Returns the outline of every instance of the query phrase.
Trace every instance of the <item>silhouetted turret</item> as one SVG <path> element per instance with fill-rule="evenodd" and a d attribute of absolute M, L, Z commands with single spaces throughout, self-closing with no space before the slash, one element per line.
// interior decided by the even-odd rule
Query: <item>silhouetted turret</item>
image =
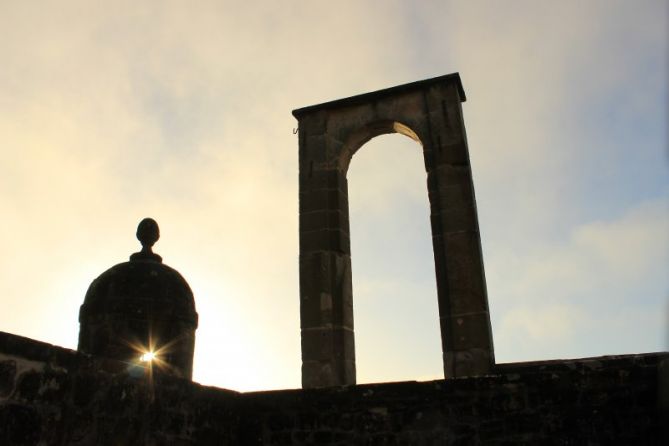
<path fill-rule="evenodd" d="M 92 282 L 86 294 L 79 316 L 80 328 L 78 349 L 82 352 L 132 363 L 149 362 L 154 373 L 164 373 L 191 379 L 195 336 L 198 320 L 192 291 L 183 277 L 175 270 L 163 264 L 160 256 L 152 252 L 152 246 L 159 238 L 159 227 L 153 219 L 147 218 L 140 222 L 137 231 L 137 237 L 142 244 L 142 250 L 130 256 L 130 261 L 116 265 L 105 272 Z"/>

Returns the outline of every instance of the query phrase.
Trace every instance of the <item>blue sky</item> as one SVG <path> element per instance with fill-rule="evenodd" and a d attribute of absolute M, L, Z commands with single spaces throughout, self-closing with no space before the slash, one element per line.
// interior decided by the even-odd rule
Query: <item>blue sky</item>
<path fill-rule="evenodd" d="M 669 215 L 667 5 L 665 1 L 468 2 L 464 1 L 383 1 L 243 2 L 115 2 L 103 5 L 88 2 L 0 3 L 0 208 L 4 210 L 0 263 L 0 329 L 75 349 L 78 331 L 77 314 L 89 283 L 98 275 L 138 249 L 134 228 L 145 215 L 158 219 L 163 237 L 155 247 L 166 263 L 182 272 L 193 288 L 201 321 L 197 336 L 194 379 L 202 383 L 241 390 L 298 387 L 300 382 L 297 202 L 297 141 L 291 109 L 443 74 L 460 72 L 468 100 L 463 105 L 475 184 L 497 361 L 502 362 L 667 350 Z M 440 377 L 441 363 L 425 178 L 419 144 L 397 134 L 372 139 L 354 157 L 349 171 L 358 380 L 362 382 Z"/>

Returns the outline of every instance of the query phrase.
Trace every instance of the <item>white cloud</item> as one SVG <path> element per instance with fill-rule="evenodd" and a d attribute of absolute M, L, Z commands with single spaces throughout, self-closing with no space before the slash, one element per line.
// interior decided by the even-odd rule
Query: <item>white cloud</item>
<path fill-rule="evenodd" d="M 669 262 L 669 217 L 664 199 L 640 204 L 615 220 L 595 222 L 575 227 L 567 243 L 557 242 L 535 247 L 532 254 L 514 253 L 512 248 L 492 256 L 492 265 L 504 265 L 498 255 L 506 260 L 507 268 L 495 270 L 488 268 L 487 274 L 498 356 L 505 361 L 589 355 L 660 350 L 664 348 L 663 331 L 667 320 L 663 315 L 669 302 L 669 282 L 665 270 Z"/>
<path fill-rule="evenodd" d="M 576 306 L 553 304 L 544 306 L 533 306 L 516 308 L 506 313 L 500 328 L 499 334 L 508 336 L 507 332 L 511 332 L 514 337 L 514 348 L 518 348 L 517 342 L 524 339 L 534 344 L 541 343 L 551 344 L 557 342 L 573 341 L 578 327 L 587 321 L 583 311 Z"/>

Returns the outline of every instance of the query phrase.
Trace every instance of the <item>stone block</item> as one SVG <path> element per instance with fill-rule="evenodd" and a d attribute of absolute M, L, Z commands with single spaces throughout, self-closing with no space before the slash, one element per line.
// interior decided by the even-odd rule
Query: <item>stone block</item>
<path fill-rule="evenodd" d="M 368 123 L 375 122 L 383 119 L 378 115 L 378 106 L 374 103 L 366 103 L 355 105 L 344 110 L 332 110 L 328 111 L 328 116 L 326 130 L 327 134 L 335 138 L 340 141 L 346 141 L 351 134 L 358 129 L 366 127 Z"/>
<path fill-rule="evenodd" d="M 433 245 L 433 252 L 435 263 L 435 273 L 437 289 L 439 309 L 440 317 L 447 317 L 450 313 L 449 285 L 446 264 L 446 254 L 444 241 L 444 237 L 433 235 L 432 239 Z"/>
<path fill-rule="evenodd" d="M 337 264 L 334 272 L 335 278 L 335 294 L 338 298 L 333 301 L 332 316 L 333 323 L 353 330 L 354 326 L 353 307 L 352 284 L 351 268 L 350 257 L 342 257 L 337 259 Z"/>
<path fill-rule="evenodd" d="M 469 165 L 449 164 L 442 164 L 437 166 L 432 170 L 428 172 L 428 189 L 429 193 L 438 193 L 440 189 L 455 186 L 459 186 L 466 190 L 465 188 L 468 188 L 473 191 L 471 172 Z"/>
<path fill-rule="evenodd" d="M 0 443 L 7 445 L 37 445 L 42 435 L 42 428 L 45 421 L 38 412 L 38 408 L 9 402 L 0 405 L 0 420 L 2 423 L 2 428 L 0 428 Z"/>
<path fill-rule="evenodd" d="M 310 162 L 322 163 L 327 161 L 327 146 L 326 135 L 322 134 L 315 135 L 305 135 L 300 142 L 303 146 L 299 161 L 300 166 L 300 170 L 307 169 Z"/>
<path fill-rule="evenodd" d="M 431 208 L 433 212 L 449 210 L 461 207 L 474 206 L 474 196 L 472 184 L 468 179 L 464 179 L 456 184 L 440 184 L 437 189 L 428 189 Z"/>
<path fill-rule="evenodd" d="M 301 293 L 301 299 L 300 312 L 301 328 L 313 328 L 333 325 L 332 310 L 332 294 L 322 292 L 320 293 Z"/>
<path fill-rule="evenodd" d="M 423 152 L 423 156 L 424 166 L 426 173 L 433 171 L 436 167 L 436 162 L 435 162 L 433 146 L 430 144 L 423 144 L 422 148 Z M 428 192 L 429 190 L 429 182 L 428 184 Z"/>
<path fill-rule="evenodd" d="M 327 122 L 327 112 L 323 110 L 324 111 L 317 111 L 301 116 L 298 121 L 300 135 L 304 135 L 304 136 L 324 134 L 326 132 Z"/>
<path fill-rule="evenodd" d="M 299 180 L 300 193 L 307 193 L 314 190 L 323 189 L 338 189 L 344 192 L 347 192 L 347 182 L 345 172 L 336 169 L 320 170 L 311 168 L 313 167 L 310 163 L 308 166 L 304 166 L 305 171 L 300 169 Z"/>
<path fill-rule="evenodd" d="M 355 356 L 353 356 L 352 359 L 347 359 L 343 361 L 343 377 L 341 381 L 343 385 L 355 385 L 357 381 L 356 376 L 356 369 Z M 353 339 L 350 340 L 353 341 Z"/>
<path fill-rule="evenodd" d="M 299 263 L 300 269 L 300 288 L 305 291 L 319 293 L 323 291 L 330 292 L 332 290 L 330 269 L 335 257 L 343 255 L 343 254 L 332 252 L 313 252 L 315 253 L 304 254 L 300 255 Z"/>
<path fill-rule="evenodd" d="M 412 92 L 403 92 L 394 97 L 390 100 L 378 101 L 375 104 L 376 111 L 378 115 L 387 119 L 397 119 L 398 116 L 420 116 L 425 109 L 424 96 L 418 91 L 414 91 Z"/>
<path fill-rule="evenodd" d="M 300 232 L 300 252 L 304 254 L 317 251 L 334 251 L 350 255 L 350 239 L 349 234 L 340 229 L 327 229 L 307 232 Z"/>
<path fill-rule="evenodd" d="M 325 327 L 323 328 L 310 328 L 302 330 L 301 344 L 302 348 L 302 356 L 303 360 L 316 361 L 332 361 L 335 365 L 344 360 L 349 360 L 354 361 L 355 355 L 354 342 L 354 338 L 352 330 L 339 327 Z"/>
<path fill-rule="evenodd" d="M 455 351 L 464 351 L 475 348 L 490 350 L 492 339 L 490 322 L 488 313 L 483 312 L 470 314 L 453 316 L 446 318 L 440 318 L 440 324 L 442 339 L 449 339 L 449 348 Z"/>
<path fill-rule="evenodd" d="M 325 387 L 335 385 L 335 375 L 332 366 L 329 362 L 306 360 L 303 359 L 301 371 L 302 371 L 302 386 L 304 389 Z"/>
<path fill-rule="evenodd" d="M 351 287 L 351 278 L 350 257 L 341 253 L 329 252 L 319 252 L 300 256 L 300 289 L 301 303 L 300 307 L 302 328 L 317 327 L 328 325 L 344 326 L 353 329 L 353 311 Z"/>
<path fill-rule="evenodd" d="M 446 236 L 447 234 L 466 231 L 478 233 L 478 224 L 475 206 L 473 204 L 468 206 L 464 205 L 450 209 L 445 209 L 441 211 L 433 211 L 430 216 L 432 232 L 433 236 Z"/>
<path fill-rule="evenodd" d="M 301 330 L 301 348 L 303 361 L 318 361 L 322 362 L 331 360 L 334 356 L 333 335 L 332 336 L 333 327 L 315 327 L 313 328 L 306 328 Z"/>
<path fill-rule="evenodd" d="M 444 352 L 444 370 L 446 378 L 482 376 L 491 373 L 494 359 L 491 351 L 483 349 L 471 349 L 464 351 L 460 351 Z"/>
<path fill-rule="evenodd" d="M 0 361 L 0 397 L 5 397 L 9 395 L 14 388 L 14 384 L 16 376 L 17 368 L 16 360 L 8 359 Z"/>
<path fill-rule="evenodd" d="M 299 209 L 300 213 L 305 213 L 323 210 L 339 210 L 348 213 L 348 204 L 347 191 L 338 189 L 318 189 L 302 193 L 299 194 Z"/>
<path fill-rule="evenodd" d="M 469 169 L 470 163 L 469 150 L 465 139 L 463 139 L 462 141 L 451 144 L 443 144 L 441 151 L 438 151 L 437 162 L 438 165 L 443 165 L 447 164 L 456 165 L 466 165 Z"/>
<path fill-rule="evenodd" d="M 448 292 L 443 295 L 439 292 L 440 305 L 447 305 L 452 316 L 467 313 L 487 311 L 487 300 L 484 276 L 478 234 L 473 232 L 459 232 L 433 238 L 434 246 L 444 251 L 435 253 L 435 257 L 444 262 L 440 267 L 444 269 L 437 272 L 437 276 L 445 274 L 441 279 L 443 283 L 447 284 Z M 441 299 L 447 299 L 447 302 L 442 302 Z"/>
<path fill-rule="evenodd" d="M 328 210 L 309 212 L 300 213 L 299 219 L 300 231 L 303 232 L 307 232 L 326 229 L 340 229 L 348 233 L 349 231 L 349 225 L 347 209 L 339 209 L 335 210 Z"/>

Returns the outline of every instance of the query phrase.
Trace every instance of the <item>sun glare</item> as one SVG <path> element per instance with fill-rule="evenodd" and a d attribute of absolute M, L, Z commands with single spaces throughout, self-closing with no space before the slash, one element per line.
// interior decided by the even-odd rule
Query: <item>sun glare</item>
<path fill-rule="evenodd" d="M 156 355 L 154 352 L 148 351 L 150 352 L 146 352 L 140 356 L 140 361 L 145 362 L 149 362 L 153 361 L 156 357 Z"/>

